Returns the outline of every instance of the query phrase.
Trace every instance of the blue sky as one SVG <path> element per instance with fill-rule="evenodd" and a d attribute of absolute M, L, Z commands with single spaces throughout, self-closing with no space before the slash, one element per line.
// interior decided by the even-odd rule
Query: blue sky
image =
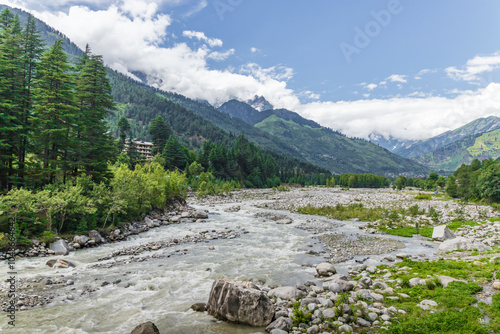
<path fill-rule="evenodd" d="M 277 107 L 285 107 L 349 135 L 368 138 L 371 133 L 405 139 L 425 138 L 462 125 L 479 117 L 500 114 L 500 2 L 492 0 L 475 2 L 462 0 L 360 0 L 356 1 L 322 0 L 311 1 L 287 0 L 264 1 L 260 0 L 56 0 L 47 3 L 33 0 L 0 0 L 0 2 L 24 8 L 64 33 L 82 47 L 88 42 L 95 52 L 102 54 L 108 65 L 125 73 L 139 70 L 147 74 L 151 85 L 219 105 L 231 98 L 246 100 L 256 95 L 263 95 Z"/>

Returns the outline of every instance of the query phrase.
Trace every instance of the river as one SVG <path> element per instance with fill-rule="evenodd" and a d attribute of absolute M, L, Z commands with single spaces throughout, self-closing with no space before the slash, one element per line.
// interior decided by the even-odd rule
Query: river
<path fill-rule="evenodd" d="M 264 333 L 263 329 L 235 325 L 217 321 L 205 313 L 197 313 L 189 309 L 192 304 L 207 301 L 213 281 L 217 279 L 240 280 L 250 280 L 261 286 L 278 285 L 293 285 L 311 280 L 316 282 L 314 265 L 326 260 L 322 255 L 308 255 L 307 250 L 321 252 L 323 248 L 314 232 L 296 228 L 308 220 L 319 219 L 332 223 L 332 231 L 363 234 L 357 227 L 361 223 L 351 222 L 343 223 L 316 217 L 295 214 L 285 211 L 266 210 L 255 207 L 256 201 L 249 200 L 239 204 L 242 209 L 238 212 L 224 212 L 228 204 L 213 205 L 209 207 L 196 206 L 197 209 L 210 210 L 209 219 L 204 223 L 185 223 L 163 226 L 132 237 L 126 241 L 73 252 L 63 258 L 74 263 L 76 268 L 55 270 L 44 265 L 49 258 L 28 258 L 17 260 L 16 265 L 19 276 L 25 279 L 65 275 L 76 282 L 69 286 L 52 285 L 47 287 L 57 295 L 51 303 L 45 306 L 17 312 L 15 329 L 7 325 L 6 317 L 0 321 L 2 331 L 9 333 L 62 333 L 74 334 L 97 333 L 130 333 L 135 326 L 146 321 L 154 321 L 162 334 L 246 334 L 260 332 Z M 180 238 L 206 231 L 234 230 L 239 236 L 233 239 L 219 239 L 193 244 L 183 244 L 138 255 L 147 259 L 141 262 L 119 263 L 109 268 L 93 267 L 96 263 L 103 263 L 126 259 L 122 257 L 105 261 L 97 261 L 116 250 L 151 242 Z M 407 249 L 399 250 L 409 254 L 431 253 L 430 245 L 424 246 L 422 240 L 386 236 L 403 242 Z M 284 214 L 293 219 L 293 224 L 280 226 L 270 219 L 256 218 L 255 213 L 265 211 L 280 215 Z M 351 260 L 335 265 L 338 271 L 347 273 L 347 267 L 356 263 Z M 384 255 L 370 256 L 367 264 L 379 264 Z M 6 270 L 1 270 L 0 278 L 3 282 L 7 277 Z M 102 286 L 103 282 L 117 282 L 121 283 Z M 82 294 L 90 288 L 97 291 Z M 74 300 L 68 300 L 67 294 L 73 295 Z"/>

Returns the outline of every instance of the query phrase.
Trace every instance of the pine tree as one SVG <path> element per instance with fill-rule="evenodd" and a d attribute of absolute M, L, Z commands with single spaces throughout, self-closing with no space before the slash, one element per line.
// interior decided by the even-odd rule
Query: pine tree
<path fill-rule="evenodd" d="M 166 162 L 166 168 L 171 170 L 178 169 L 183 169 L 185 166 L 187 161 L 186 156 L 185 149 L 178 140 L 176 136 L 172 136 L 168 139 L 162 154 Z"/>
<path fill-rule="evenodd" d="M 112 138 L 109 133 L 105 119 L 116 108 L 111 93 L 111 89 L 104 64 L 101 56 L 90 54 L 90 50 L 87 45 L 87 51 L 84 56 L 84 63 L 80 63 L 80 71 L 77 82 L 76 88 L 77 92 L 76 95 L 78 108 L 77 121 L 77 126 L 78 132 L 77 139 L 78 149 L 75 163 L 76 167 L 86 174 L 91 176 L 94 181 L 98 182 L 110 176 L 107 167 L 107 162 L 114 159 L 116 155 L 116 148 Z"/>
<path fill-rule="evenodd" d="M 123 116 L 121 116 L 119 120 L 117 125 L 119 130 L 118 151 L 120 152 L 124 151 L 126 142 L 127 136 L 131 128 L 129 123 L 127 119 Z"/>
<path fill-rule="evenodd" d="M 0 188 L 4 189 L 9 188 L 17 182 L 16 172 L 14 169 L 14 159 L 18 152 L 20 141 L 20 133 L 22 129 L 21 118 L 22 109 L 23 69 L 21 56 L 21 47 L 22 31 L 20 25 L 19 18 L 6 9 L 0 15 L 0 27 L 2 28 L 0 38 L 0 149 Z"/>
<path fill-rule="evenodd" d="M 172 131 L 170 127 L 164 120 L 162 116 L 158 115 L 150 123 L 149 129 L 148 131 L 152 138 L 153 147 L 152 150 L 152 155 L 154 156 L 162 153 L 167 141 L 172 134 Z"/>
<path fill-rule="evenodd" d="M 41 56 L 43 48 L 43 43 L 39 33 L 36 28 L 35 20 L 32 15 L 29 15 L 22 36 L 22 55 L 23 69 L 22 108 L 20 118 L 21 128 L 19 132 L 20 139 L 18 153 L 19 177 L 21 185 L 24 183 L 25 173 L 25 161 L 28 148 L 30 131 L 33 131 L 29 117 L 33 105 L 32 92 L 32 82 L 35 74 L 37 62 L 38 62 Z"/>
<path fill-rule="evenodd" d="M 42 162 L 42 175 L 40 175 L 42 185 L 54 182 L 57 170 L 61 168 L 64 176 L 69 169 L 68 152 L 74 145 L 72 141 L 71 132 L 74 127 L 76 107 L 73 86 L 73 79 L 70 73 L 71 67 L 67 61 L 67 57 L 62 48 L 62 41 L 58 40 L 50 49 L 43 53 L 34 82 L 35 89 L 34 94 L 33 123 L 37 129 L 35 133 L 36 145 L 36 151 Z"/>

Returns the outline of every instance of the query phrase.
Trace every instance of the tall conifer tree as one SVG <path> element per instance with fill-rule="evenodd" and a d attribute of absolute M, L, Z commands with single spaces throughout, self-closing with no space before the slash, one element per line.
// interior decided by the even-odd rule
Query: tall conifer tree
<path fill-rule="evenodd" d="M 58 40 L 53 46 L 42 55 L 35 80 L 33 123 L 37 130 L 35 134 L 37 152 L 42 162 L 42 171 L 41 180 L 42 184 L 55 182 L 56 173 L 60 168 L 65 176 L 71 165 L 67 159 L 68 152 L 74 144 L 71 139 L 72 129 L 75 125 L 75 114 L 76 110 L 73 79 L 70 72 L 72 68 L 67 61 L 67 57 L 62 48 L 62 41 Z"/>

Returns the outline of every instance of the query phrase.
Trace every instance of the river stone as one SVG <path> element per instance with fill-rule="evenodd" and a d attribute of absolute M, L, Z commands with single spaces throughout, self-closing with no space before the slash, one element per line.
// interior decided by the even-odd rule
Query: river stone
<path fill-rule="evenodd" d="M 492 286 L 493 286 L 494 289 L 499 290 L 500 290 L 500 281 L 495 281 Z"/>
<path fill-rule="evenodd" d="M 271 298 L 275 297 L 280 298 L 284 300 L 287 300 L 296 299 L 300 297 L 304 297 L 307 295 L 305 292 L 294 287 L 288 286 L 284 286 L 286 287 L 280 287 L 273 289 L 269 291 L 268 296 Z"/>
<path fill-rule="evenodd" d="M 158 329 L 155 324 L 149 321 L 140 325 L 139 325 L 132 330 L 131 334 L 160 334 L 159 330 Z"/>
<path fill-rule="evenodd" d="M 346 324 L 342 325 L 338 328 L 339 333 L 340 332 L 341 333 L 351 333 L 353 331 L 352 327 Z"/>
<path fill-rule="evenodd" d="M 93 239 L 95 243 L 98 244 L 102 242 L 104 242 L 104 240 L 100 234 L 96 231 L 95 230 L 91 230 L 89 233 L 89 237 L 92 241 Z"/>
<path fill-rule="evenodd" d="M 254 284 L 247 282 L 232 282 L 224 280 L 218 280 L 213 283 L 209 298 L 207 305 L 207 310 L 209 314 L 221 320 L 226 320 L 230 322 L 240 323 L 256 327 L 264 327 L 270 324 L 274 316 L 274 310 L 272 302 L 264 292 L 256 289 Z"/>
<path fill-rule="evenodd" d="M 197 303 L 193 304 L 190 308 L 196 312 L 204 312 L 206 309 L 206 304 L 204 303 Z"/>
<path fill-rule="evenodd" d="M 276 224 L 285 225 L 292 224 L 292 220 L 288 218 L 284 219 L 282 219 L 277 221 Z"/>
<path fill-rule="evenodd" d="M 320 277 L 326 277 L 331 276 L 336 273 L 336 270 L 334 266 L 330 263 L 323 262 L 325 263 L 321 263 L 316 266 L 316 270 L 317 272 Z"/>
<path fill-rule="evenodd" d="M 280 329 L 275 329 L 271 330 L 270 334 L 288 334 L 288 332 Z M 256 332 L 255 334 L 257 334 Z"/>
<path fill-rule="evenodd" d="M 439 251 L 455 251 L 460 249 L 463 250 L 472 250 L 476 249 L 479 251 L 484 251 L 491 250 L 492 248 L 477 240 L 460 237 L 455 238 L 447 240 L 442 243 L 439 247 Z"/>
<path fill-rule="evenodd" d="M 348 291 L 350 291 L 354 288 L 354 284 L 349 281 L 344 280 L 340 279 L 337 279 L 328 285 L 328 289 L 333 292 L 336 293 L 340 293 Z"/>
<path fill-rule="evenodd" d="M 452 281 L 457 281 L 457 279 L 447 276 L 438 276 L 438 277 L 440 281 L 443 286 L 443 287 L 447 287 L 449 283 L 454 282 Z"/>
<path fill-rule="evenodd" d="M 266 329 L 267 332 L 271 332 L 274 329 L 279 329 L 287 332 L 290 331 L 293 326 L 293 320 L 287 317 L 280 317 L 274 321 L 267 326 Z"/>
<path fill-rule="evenodd" d="M 48 261 L 45 264 L 52 268 L 63 268 L 74 267 L 76 266 L 72 263 L 71 262 L 60 259 L 52 259 Z"/>
<path fill-rule="evenodd" d="M 322 313 L 323 317 L 327 319 L 331 318 L 335 318 L 336 317 L 336 313 L 334 309 L 332 308 L 328 308 L 322 311 Z"/>
<path fill-rule="evenodd" d="M 432 239 L 436 241 L 443 241 L 451 239 L 453 239 L 456 237 L 450 229 L 445 225 L 441 225 L 433 228 L 433 230 Z"/>
<path fill-rule="evenodd" d="M 362 318 L 358 318 L 356 321 L 356 324 L 362 327 L 370 327 L 371 325 L 372 324 L 368 321 Z"/>
<path fill-rule="evenodd" d="M 68 255 L 69 253 L 69 249 L 68 245 L 66 241 L 61 239 L 55 242 L 50 246 L 50 251 L 51 249 L 54 253 L 52 254 L 59 255 Z"/>
<path fill-rule="evenodd" d="M 417 304 L 417 306 L 424 310 L 431 310 L 433 308 L 437 307 L 438 304 L 434 301 L 430 300 L 424 300 L 419 303 L 421 304 Z"/>
<path fill-rule="evenodd" d="M 191 214 L 191 218 L 200 219 L 208 219 L 208 214 L 206 212 L 202 211 L 198 210 L 200 211 L 195 211 Z"/>
<path fill-rule="evenodd" d="M 79 244 L 79 246 L 83 246 L 88 242 L 89 238 L 87 236 L 81 235 L 75 235 L 73 239 L 73 243 Z"/>
<path fill-rule="evenodd" d="M 144 223 L 150 228 L 154 228 L 155 226 L 155 225 L 152 219 L 148 217 L 145 217 L 144 219 Z"/>

